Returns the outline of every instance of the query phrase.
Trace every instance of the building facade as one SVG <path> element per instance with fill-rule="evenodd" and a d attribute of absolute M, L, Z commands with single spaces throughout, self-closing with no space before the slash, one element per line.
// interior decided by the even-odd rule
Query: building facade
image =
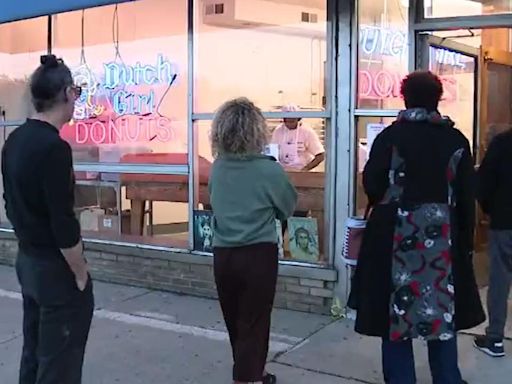
<path fill-rule="evenodd" d="M 15 2 L 5 6 L 0 17 L 0 124 L 3 141 L 31 112 L 26 84 L 41 55 L 49 52 L 63 58 L 84 90 L 73 120 L 63 128 L 62 135 L 73 147 L 77 183 L 76 208 L 86 242 L 87 254 L 95 279 L 163 289 L 188 294 L 215 297 L 209 237 L 207 180 L 213 159 L 208 135 L 215 110 L 230 97 L 247 96 L 262 109 L 272 130 L 286 117 L 296 117 L 315 130 L 326 150 L 326 160 L 311 172 L 295 172 L 289 175 L 299 191 L 299 208 L 309 216 L 290 222 L 284 239 L 276 306 L 298 310 L 329 313 L 334 297 L 344 304 L 349 288 L 349 270 L 340 257 L 346 217 L 362 213 L 366 203 L 360 179 L 373 139 L 396 115 L 402 104 L 399 85 L 404 75 L 416 68 L 430 69 L 440 75 L 446 88 L 441 111 L 451 116 L 473 144 L 477 161 L 484 152 L 489 133 L 507 126 L 512 120 L 509 98 L 512 92 L 509 56 L 511 49 L 512 2 L 501 0 L 423 0 L 148 0 L 126 1 L 99 0 L 31 1 L 18 8 Z M 0 260 L 11 264 L 16 254 L 16 242 L 3 208 L 0 212 Z M 296 251 L 299 239 L 290 228 L 307 227 L 308 257 Z M 485 220 L 479 217 L 478 245 L 485 245 Z M 502 86 L 501 99 L 492 101 L 494 87 Z M 283 112 L 282 107 L 291 104 L 298 106 L 297 111 Z"/>

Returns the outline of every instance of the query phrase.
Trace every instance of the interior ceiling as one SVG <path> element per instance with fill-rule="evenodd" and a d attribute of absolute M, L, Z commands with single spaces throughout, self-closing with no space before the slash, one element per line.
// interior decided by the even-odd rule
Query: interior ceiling
<path fill-rule="evenodd" d="M 285 4 L 300 5 L 311 8 L 320 9 L 326 9 L 327 5 L 327 0 L 266 0 L 272 2 Z"/>

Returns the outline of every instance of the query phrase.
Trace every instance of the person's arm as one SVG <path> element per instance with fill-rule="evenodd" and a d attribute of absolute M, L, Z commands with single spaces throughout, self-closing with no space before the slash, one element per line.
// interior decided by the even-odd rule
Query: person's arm
<path fill-rule="evenodd" d="M 370 153 L 369 159 L 365 166 L 363 173 L 363 186 L 369 202 L 371 206 L 378 204 L 383 198 L 389 186 L 389 171 L 391 164 L 392 147 L 390 143 L 388 143 L 388 130 L 385 130 L 377 136 L 373 143 Z"/>
<path fill-rule="evenodd" d="M 50 218 L 51 229 L 56 242 L 75 277 L 77 285 L 80 290 L 84 290 L 88 279 L 88 270 L 85 258 L 83 256 L 83 245 L 81 239 L 80 226 L 74 212 L 73 168 L 72 163 L 72 155 L 70 146 L 65 141 L 58 141 L 50 150 L 45 159 L 42 169 L 42 179 L 44 195 Z"/>
<path fill-rule="evenodd" d="M 489 214 L 491 209 L 493 198 L 494 198 L 498 181 L 498 173 L 500 152 L 499 147 L 499 139 L 495 139 L 491 143 L 481 164 L 478 170 L 477 187 L 477 198 L 484 214 Z"/>
<path fill-rule="evenodd" d="M 320 140 L 316 132 L 311 129 L 309 132 L 306 144 L 306 149 L 315 156 L 313 160 L 303 168 L 304 171 L 309 171 L 315 168 L 322 163 L 325 159 L 325 149 Z"/>
<path fill-rule="evenodd" d="M 298 195 L 295 189 L 284 170 L 280 165 L 276 164 L 276 171 L 273 176 L 272 180 L 268 180 L 269 184 L 268 192 L 273 205 L 274 205 L 276 212 L 276 217 L 281 221 L 286 220 L 293 215 L 296 207 Z"/>
<path fill-rule="evenodd" d="M 459 238 L 459 247 L 461 256 L 471 257 L 473 251 L 475 220 L 475 209 L 476 185 L 474 165 L 469 143 L 465 138 L 464 152 L 458 166 L 456 177 L 454 184 L 454 191 L 457 203 L 455 212 L 457 216 L 456 223 L 458 228 Z"/>
<path fill-rule="evenodd" d="M 321 154 L 317 154 L 315 157 L 309 164 L 304 167 L 304 171 L 309 171 L 315 168 L 322 163 L 325 159 L 325 153 L 319 153 Z"/>

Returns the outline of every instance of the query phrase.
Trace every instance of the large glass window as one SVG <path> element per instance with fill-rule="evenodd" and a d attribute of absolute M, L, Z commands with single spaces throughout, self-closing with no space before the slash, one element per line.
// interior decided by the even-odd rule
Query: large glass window
<path fill-rule="evenodd" d="M 432 17 L 436 18 L 445 17 L 473 16 L 491 14 L 500 14 L 512 12 L 512 1 L 508 0 L 436 0 L 424 0 L 424 13 L 425 17 Z M 403 1 L 403 3 L 408 4 L 408 0 Z"/>
<path fill-rule="evenodd" d="M 72 147 L 76 171 L 76 212 L 86 238 L 182 248 L 188 248 L 189 232 L 196 223 L 189 210 L 206 211 L 210 209 L 207 184 L 213 160 L 209 134 L 214 111 L 226 100 L 242 96 L 250 98 L 268 115 L 268 123 L 272 131 L 284 126 L 284 117 L 295 119 L 314 139 L 315 154 L 324 156 L 313 170 L 289 169 L 290 178 L 299 191 L 300 199 L 294 222 L 276 224 L 276 230 L 283 238 L 282 260 L 328 265 L 325 201 L 326 175 L 331 121 L 329 105 L 335 85 L 331 80 L 333 46 L 327 40 L 334 35 L 328 31 L 327 0 L 237 0 L 222 3 L 216 0 L 194 0 L 194 53 L 189 57 L 188 0 L 141 0 L 52 15 L 51 32 L 48 36 L 48 17 L 0 26 L 0 107 L 8 121 L 23 120 L 29 113 L 19 100 L 29 101 L 25 85 L 27 76 L 39 65 L 39 56 L 49 49 L 71 67 L 76 84 L 83 89 L 73 120 L 62 129 L 61 135 Z M 194 148 L 197 166 L 195 202 L 189 202 L 189 163 L 189 148 Z M 188 129 L 194 130 L 197 140 L 188 143 Z M 188 103 L 190 92 L 194 95 L 191 111 Z M 187 88 L 192 75 L 194 89 Z M 194 68 L 193 75 L 188 72 L 189 65 Z M 8 226 L 3 216 L 0 224 Z"/>
<path fill-rule="evenodd" d="M 81 168 L 77 171 L 76 204 L 77 213 L 85 237 L 181 248 L 188 248 L 188 175 L 157 174 L 149 170 L 153 166 L 172 167 L 176 165 L 186 166 L 188 162 L 187 131 L 188 114 L 187 105 L 187 1 L 145 0 L 65 13 L 52 16 L 53 53 L 64 60 L 71 68 L 76 82 L 84 91 L 76 106 L 74 119 L 62 129 L 61 136 L 71 144 L 75 163 Z M 109 165 L 142 166 L 139 172 L 121 173 L 108 169 Z M 103 170 L 87 169 L 87 164 L 102 163 Z"/>
<path fill-rule="evenodd" d="M 53 52 L 64 59 L 74 72 L 75 81 L 85 90 L 76 106 L 75 119 L 62 130 L 62 136 L 72 144 L 76 161 L 122 162 L 126 154 L 139 154 L 136 163 L 150 161 L 151 156 L 144 154 L 174 154 L 187 152 L 187 1 L 144 0 L 136 2 L 72 12 L 53 16 Z"/>
<path fill-rule="evenodd" d="M 16 127 L 13 122 L 23 121 L 31 112 L 31 106 L 28 88 L 28 78 L 39 61 L 39 56 L 47 51 L 47 17 L 33 19 L 15 22 L 0 25 L 0 150 L 8 136 Z M 9 227 L 3 202 L 0 206 L 0 225 Z M 3 183 L 0 179 L 0 192 L 3 192 Z"/>
<path fill-rule="evenodd" d="M 48 17 L 39 18 L 15 22 L 0 25 L 0 121 L 22 121 L 30 114 L 30 99 L 27 87 L 27 80 L 39 62 L 39 56 L 47 52 L 47 45 Z"/>
<path fill-rule="evenodd" d="M 281 106 L 292 103 L 300 105 L 303 110 L 324 110 L 327 96 L 326 80 L 327 64 L 327 0 L 238 0 L 221 3 L 217 0 L 199 0 L 196 9 L 195 112 L 213 112 L 223 100 L 240 96 L 245 96 L 253 100 L 262 109 L 268 111 L 279 110 Z"/>
<path fill-rule="evenodd" d="M 402 107 L 402 101 L 400 95 L 400 84 L 401 80 L 408 70 L 408 10 L 407 5 L 399 1 L 386 1 L 359 0 L 359 38 L 358 61 L 358 108 L 371 109 L 397 109 Z"/>
<path fill-rule="evenodd" d="M 329 82 L 330 70 L 327 39 L 328 29 L 326 0 L 269 0 L 233 1 L 222 4 L 214 0 L 199 0 L 195 9 L 194 113 L 198 118 L 194 124 L 198 140 L 199 188 L 197 209 L 208 210 L 209 206 L 204 202 L 203 181 L 208 179 L 209 170 L 201 165 L 206 161 L 214 161 L 211 153 L 209 135 L 213 113 L 223 102 L 236 97 L 246 96 L 265 112 L 277 112 L 267 122 L 273 133 L 278 127 L 284 128 L 282 112 L 295 113 L 300 125 L 314 135 L 318 151 L 309 143 L 305 146 L 317 152 L 327 152 L 326 139 L 329 135 L 328 100 L 333 84 Z M 312 170 L 288 169 L 290 179 L 299 191 L 300 196 L 297 211 L 289 223 L 277 223 L 276 230 L 283 239 L 282 259 L 295 262 L 303 262 L 326 265 L 330 262 L 324 250 L 328 238 L 325 228 L 326 217 L 325 212 L 326 159 Z M 278 144 L 279 156 L 284 154 L 283 143 L 274 134 L 273 144 Z M 309 251 L 300 250 L 298 245 L 309 246 Z M 290 130 L 287 137 L 295 139 L 294 131 Z"/>

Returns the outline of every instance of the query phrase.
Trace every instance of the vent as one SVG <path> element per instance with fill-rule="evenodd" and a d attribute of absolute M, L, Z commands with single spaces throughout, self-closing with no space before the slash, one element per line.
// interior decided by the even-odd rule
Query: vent
<path fill-rule="evenodd" d="M 301 21 L 305 23 L 318 23 L 318 14 L 305 12 L 302 12 L 301 15 Z"/>
<path fill-rule="evenodd" d="M 213 15 L 217 15 L 224 14 L 224 3 L 216 3 L 214 4 L 207 4 L 205 10 L 205 15 L 209 16 Z"/>

